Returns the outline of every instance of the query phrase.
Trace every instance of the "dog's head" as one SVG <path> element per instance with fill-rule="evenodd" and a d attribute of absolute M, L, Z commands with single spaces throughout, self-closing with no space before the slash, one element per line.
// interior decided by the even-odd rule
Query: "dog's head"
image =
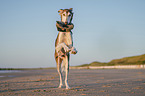
<path fill-rule="evenodd" d="M 73 17 L 73 13 L 72 10 L 74 9 L 71 8 L 69 9 L 61 9 L 58 11 L 60 16 L 61 16 L 61 21 L 66 24 L 72 23 L 71 22 Z"/>

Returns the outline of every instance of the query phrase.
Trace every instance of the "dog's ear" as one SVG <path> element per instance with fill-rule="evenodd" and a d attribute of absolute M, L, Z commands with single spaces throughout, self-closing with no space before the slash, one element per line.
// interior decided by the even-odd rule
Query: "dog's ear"
<path fill-rule="evenodd" d="M 58 12 L 60 16 L 63 11 L 63 9 L 60 9 Z"/>
<path fill-rule="evenodd" d="M 71 11 L 73 11 L 73 8 L 68 9 Z"/>

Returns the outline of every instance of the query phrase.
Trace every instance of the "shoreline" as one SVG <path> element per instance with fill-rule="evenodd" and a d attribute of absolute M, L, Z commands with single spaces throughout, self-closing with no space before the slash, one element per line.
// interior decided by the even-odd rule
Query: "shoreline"
<path fill-rule="evenodd" d="M 145 67 L 145 65 L 143 64 L 139 65 L 121 65 L 107 66 L 81 66 L 83 67 L 79 66 L 70 66 L 70 69 L 144 69 Z M 39 70 L 52 69 L 56 69 L 56 67 L 48 67 L 46 68 L 0 68 L 0 72 L 2 70 L 19 70 L 17 71 L 22 70 Z"/>
<path fill-rule="evenodd" d="M 46 68 L 0 68 L 0 70 L 38 70 L 51 69 L 55 69 L 55 67 L 48 67 Z"/>

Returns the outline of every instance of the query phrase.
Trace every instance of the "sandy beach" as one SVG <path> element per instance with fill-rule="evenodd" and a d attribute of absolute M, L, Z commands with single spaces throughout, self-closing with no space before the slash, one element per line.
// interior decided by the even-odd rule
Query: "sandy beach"
<path fill-rule="evenodd" d="M 94 70 L 88 69 L 70 69 L 69 78 L 69 84 L 71 88 L 70 90 L 66 90 L 65 87 L 61 89 L 57 88 L 59 83 L 59 77 L 57 73 L 56 69 L 45 69 L 41 70 L 24 70 L 16 72 L 11 73 L 0 73 L 0 96 L 145 96 L 145 69 L 92 69 Z"/>

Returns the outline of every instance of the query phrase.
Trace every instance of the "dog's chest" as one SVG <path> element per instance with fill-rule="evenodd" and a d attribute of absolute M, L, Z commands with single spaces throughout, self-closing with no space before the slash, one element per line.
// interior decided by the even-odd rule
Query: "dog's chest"
<path fill-rule="evenodd" d="M 63 43 L 63 42 L 67 44 L 68 45 L 72 44 L 72 33 L 70 32 L 59 32 L 59 43 Z"/>

